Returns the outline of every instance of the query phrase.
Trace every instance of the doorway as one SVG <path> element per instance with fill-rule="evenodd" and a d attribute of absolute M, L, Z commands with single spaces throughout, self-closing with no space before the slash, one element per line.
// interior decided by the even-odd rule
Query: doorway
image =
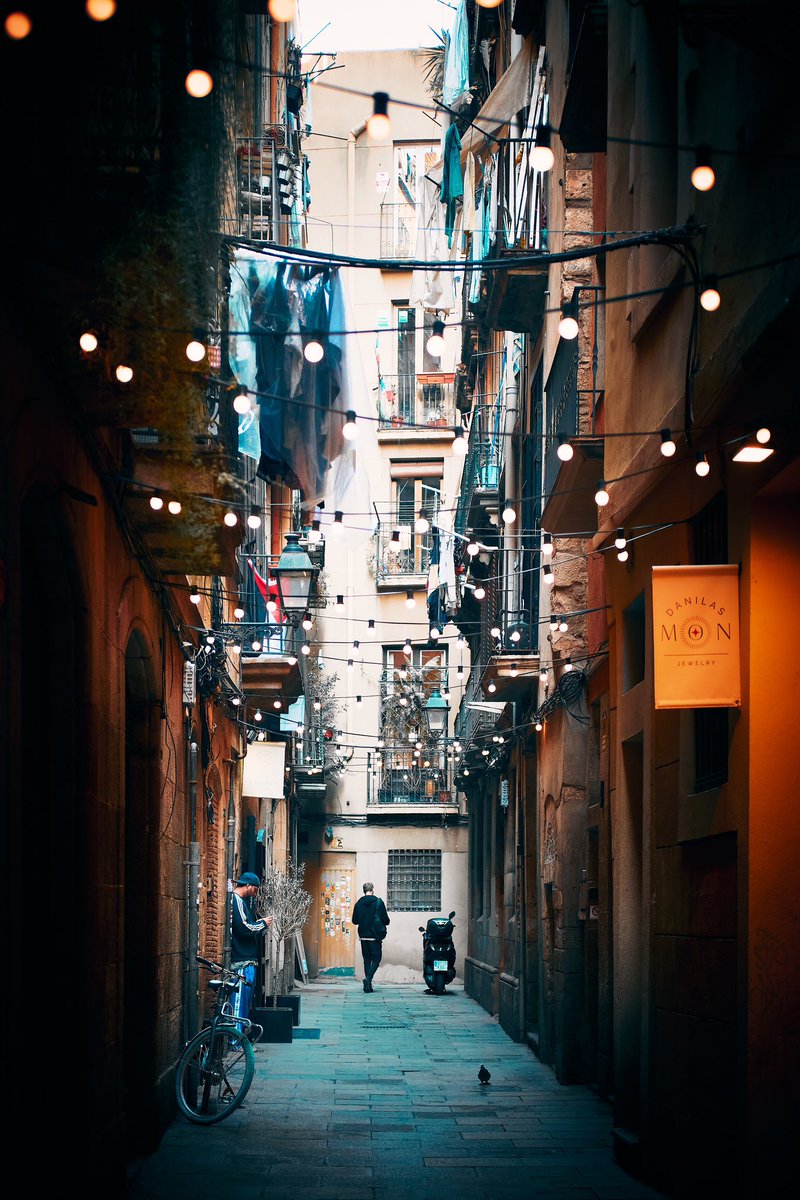
<path fill-rule="evenodd" d="M 349 921 L 357 898 L 355 892 L 356 866 L 354 854 L 322 852 L 316 862 L 310 860 L 307 865 L 308 888 L 313 901 L 304 933 L 310 960 L 316 957 L 316 973 L 322 975 L 355 975 L 355 946 L 358 935 Z"/>

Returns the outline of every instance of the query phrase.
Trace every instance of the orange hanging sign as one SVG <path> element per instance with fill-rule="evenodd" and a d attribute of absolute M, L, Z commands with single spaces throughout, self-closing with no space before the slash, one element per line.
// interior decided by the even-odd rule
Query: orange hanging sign
<path fill-rule="evenodd" d="M 741 703 L 739 609 L 739 568 L 737 564 L 715 565 L 653 566 L 652 571 L 652 595 L 655 709 L 719 707 L 739 707 Z"/>

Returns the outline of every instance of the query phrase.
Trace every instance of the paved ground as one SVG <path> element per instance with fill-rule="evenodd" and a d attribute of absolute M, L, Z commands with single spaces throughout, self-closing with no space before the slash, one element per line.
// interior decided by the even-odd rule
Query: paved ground
<path fill-rule="evenodd" d="M 426 996 L 419 985 L 380 983 L 380 972 L 374 993 L 366 996 L 353 978 L 303 985 L 299 1034 L 320 1032 L 319 1038 L 298 1035 L 291 1045 L 258 1045 L 256 1077 L 243 1107 L 216 1127 L 196 1127 L 177 1117 L 155 1154 L 130 1168 L 130 1200 L 371 1200 L 433 1200 L 514 1197 L 536 1200 L 660 1200 L 660 1194 L 624 1173 L 612 1159 L 610 1109 L 583 1086 L 562 1087 L 527 1047 L 512 1043 L 496 1022 L 455 985 L 445 997 Z M 483 1087 L 477 1078 L 482 1063 L 491 1071 L 491 1082 Z"/>

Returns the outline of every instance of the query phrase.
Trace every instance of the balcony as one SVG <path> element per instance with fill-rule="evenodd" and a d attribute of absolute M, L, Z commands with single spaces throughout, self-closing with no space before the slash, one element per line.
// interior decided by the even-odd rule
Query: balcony
<path fill-rule="evenodd" d="M 474 509 L 496 508 L 498 501 L 498 488 L 504 460 L 503 413 L 501 404 L 480 404 L 475 407 L 469 438 L 469 447 L 465 461 L 454 526 L 456 532 L 461 533 L 481 523 Z"/>
<path fill-rule="evenodd" d="M 489 658 L 473 664 L 456 720 L 455 732 L 463 747 L 463 761 L 478 766 L 484 765 L 482 751 L 492 745 L 491 738 L 506 707 L 506 701 L 488 701 L 484 698 L 481 682 Z"/>
<path fill-rule="evenodd" d="M 422 813 L 433 816 L 445 813 L 459 813 L 457 800 L 451 789 L 445 756 L 442 751 L 432 752 L 431 758 L 416 760 L 406 747 L 395 749 L 389 748 L 383 752 L 383 758 L 374 761 L 368 775 L 368 793 L 367 798 L 368 816 L 385 814 L 395 816 L 401 813 Z"/>
<path fill-rule="evenodd" d="M 399 259 L 413 258 L 415 254 L 417 231 L 417 211 L 414 205 L 406 203 L 385 203 L 380 205 L 380 258 Z"/>
<path fill-rule="evenodd" d="M 494 255 L 499 258 L 525 251 L 544 251 L 548 248 L 545 226 L 547 176 L 533 167 L 530 160 L 532 146 L 530 140 L 512 139 L 503 144 L 498 160 L 498 229 Z M 489 273 L 486 279 L 485 300 L 479 308 L 479 314 L 489 329 L 536 333 L 543 319 L 548 278 L 548 267 L 534 258 L 531 263 Z"/>
<path fill-rule="evenodd" d="M 500 632 L 499 638 L 493 639 L 489 647 L 483 649 L 478 667 L 482 692 L 487 699 L 494 702 L 516 701 L 529 696 L 538 686 L 539 657 L 536 630 L 531 624 L 526 613 L 502 612 L 496 617 L 496 627 Z"/>
<path fill-rule="evenodd" d="M 302 193 L 302 164 L 286 146 L 283 126 L 273 128 L 269 137 L 236 140 L 237 178 L 237 234 L 256 241 L 278 241 L 287 245 L 292 244 L 291 231 L 291 217 L 294 198 Z"/>
<path fill-rule="evenodd" d="M 378 393 L 378 431 L 393 430 L 403 431 L 405 441 L 412 434 L 430 440 L 432 431 L 441 430 L 437 437 L 444 435 L 451 441 L 455 417 L 455 408 L 453 395 L 454 373 L 417 373 L 381 377 Z"/>
<path fill-rule="evenodd" d="M 544 461 L 544 504 L 542 516 L 542 527 L 553 533 L 569 533 L 593 528 L 596 524 L 597 512 L 594 496 L 599 479 L 603 477 L 603 440 L 589 435 L 579 435 L 581 426 L 580 397 L 577 386 L 579 346 L 577 340 L 560 342 L 546 384 L 548 431 Z M 573 457 L 566 462 L 558 457 L 559 434 L 566 434 L 573 449 Z"/>
<path fill-rule="evenodd" d="M 412 588 L 425 586 L 430 561 L 433 541 L 430 533 L 422 535 L 414 534 L 413 523 L 380 522 L 376 531 L 375 577 L 379 590 L 388 590 L 400 587 Z M 399 551 L 390 548 L 392 536 L 395 530 L 399 530 L 400 538 Z"/>
<path fill-rule="evenodd" d="M 241 637 L 241 664 L 242 690 L 251 703 L 272 712 L 275 700 L 281 700 L 283 711 L 303 693 L 303 682 L 296 653 L 299 648 L 297 631 L 286 623 L 277 624 L 269 622 L 245 622 L 226 626 L 226 634 L 233 637 Z"/>

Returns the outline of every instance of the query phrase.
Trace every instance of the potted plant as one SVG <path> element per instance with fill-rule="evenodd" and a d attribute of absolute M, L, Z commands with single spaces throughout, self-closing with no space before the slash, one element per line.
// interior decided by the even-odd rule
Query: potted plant
<path fill-rule="evenodd" d="M 270 955 L 271 995 L 267 999 L 263 1008 L 257 1010 L 253 1019 L 264 1027 L 264 1041 L 292 1041 L 292 1026 L 299 1025 L 300 995 L 288 995 L 294 979 L 294 956 L 290 941 L 304 926 L 312 901 L 310 894 L 304 888 L 305 864 L 296 865 L 289 859 L 285 870 L 277 866 L 266 869 L 256 900 L 256 911 L 272 917 L 270 928 L 271 938 Z"/>

